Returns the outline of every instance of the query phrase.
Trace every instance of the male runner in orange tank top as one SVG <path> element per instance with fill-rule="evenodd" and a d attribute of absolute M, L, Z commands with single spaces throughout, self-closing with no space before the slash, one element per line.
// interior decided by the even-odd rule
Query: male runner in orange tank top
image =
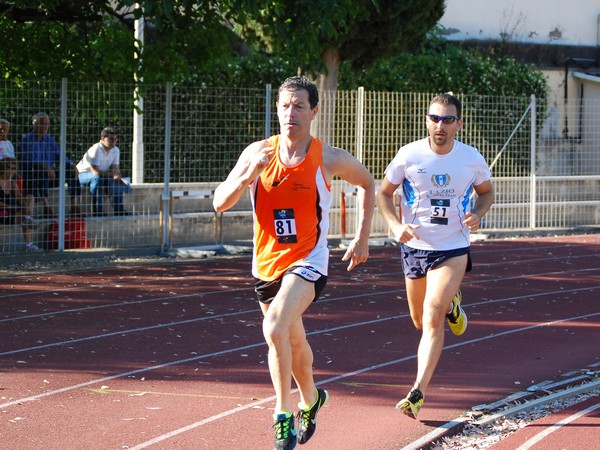
<path fill-rule="evenodd" d="M 236 204 L 249 187 L 254 213 L 254 250 L 252 272 L 256 280 L 256 292 L 264 315 L 263 333 L 269 348 L 269 368 L 276 395 L 275 414 L 275 450 L 289 450 L 311 438 L 316 428 L 316 413 L 327 402 L 328 392 L 315 386 L 313 374 L 313 353 L 307 340 L 302 320 L 303 314 L 324 288 L 327 280 L 329 254 L 327 244 L 331 198 L 331 181 L 335 175 L 358 187 L 359 222 L 356 236 L 351 242 L 342 260 L 349 261 L 348 271 L 368 259 L 368 242 L 375 201 L 373 177 L 359 161 L 346 151 L 323 142 L 311 135 L 310 126 L 318 111 L 318 91 L 316 85 L 304 77 L 290 77 L 279 88 L 277 107 L 281 134 L 249 145 L 242 153 L 226 180 L 215 189 L 213 205 L 218 213 L 227 210 Z M 298 388 L 300 397 L 297 429 L 291 399 L 292 376 Z"/>

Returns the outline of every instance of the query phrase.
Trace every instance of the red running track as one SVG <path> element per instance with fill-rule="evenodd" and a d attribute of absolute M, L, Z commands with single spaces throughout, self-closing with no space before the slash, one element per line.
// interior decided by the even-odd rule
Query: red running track
<path fill-rule="evenodd" d="M 600 434 L 598 428 L 600 424 L 600 403 L 597 396 L 535 421 L 523 429 L 492 446 L 492 450 L 540 450 L 563 449 L 584 450 L 598 448 L 598 441 Z"/>
<path fill-rule="evenodd" d="M 249 256 L 243 256 L 62 272 L 0 277 L 0 442 L 10 449 L 203 449 L 272 448 L 272 422 L 273 392 L 267 369 L 267 349 L 261 334 L 261 315 L 253 291 Z M 445 349 L 417 422 L 401 414 L 394 407 L 412 383 L 416 370 L 416 352 L 419 336 L 409 319 L 397 247 L 372 248 L 370 261 L 347 274 L 341 251 L 332 251 L 330 280 L 321 300 L 311 306 L 304 321 L 315 356 L 315 376 L 319 385 L 330 391 L 330 401 L 320 413 L 317 434 L 301 449 L 354 450 L 417 448 L 439 427 L 445 427 L 474 405 L 494 402 L 540 381 L 555 379 L 599 362 L 600 235 L 585 235 L 481 242 L 473 244 L 474 271 L 467 275 L 462 288 L 470 327 L 461 338 L 446 332 Z M 595 427 L 582 427 L 579 433 L 597 437 L 598 411 L 589 417 Z"/>

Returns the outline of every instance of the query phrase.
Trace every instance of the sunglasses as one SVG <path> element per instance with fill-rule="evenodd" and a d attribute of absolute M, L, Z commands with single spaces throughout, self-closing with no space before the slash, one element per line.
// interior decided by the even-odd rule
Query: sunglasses
<path fill-rule="evenodd" d="M 460 120 L 458 117 L 449 115 L 447 116 L 441 116 L 433 114 L 429 114 L 427 115 L 434 123 L 438 123 L 441 121 L 445 124 L 451 124 L 455 122 Z"/>

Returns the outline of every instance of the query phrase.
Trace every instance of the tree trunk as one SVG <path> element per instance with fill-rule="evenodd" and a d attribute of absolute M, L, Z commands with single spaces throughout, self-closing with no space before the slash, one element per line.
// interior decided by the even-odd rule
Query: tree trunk
<path fill-rule="evenodd" d="M 319 74 L 318 85 L 320 91 L 336 91 L 337 87 L 339 74 L 340 56 L 338 49 L 330 48 L 323 53 L 322 59 L 327 69 L 327 74 L 321 73 Z"/>
<path fill-rule="evenodd" d="M 339 50 L 334 48 L 330 48 L 323 54 L 322 59 L 327 69 L 327 73 L 320 73 L 318 77 L 317 84 L 320 96 L 320 102 L 319 111 L 315 125 L 315 135 L 324 141 L 331 144 L 333 135 L 333 127 L 336 107 L 335 106 L 335 99 L 338 81 L 340 60 Z"/>

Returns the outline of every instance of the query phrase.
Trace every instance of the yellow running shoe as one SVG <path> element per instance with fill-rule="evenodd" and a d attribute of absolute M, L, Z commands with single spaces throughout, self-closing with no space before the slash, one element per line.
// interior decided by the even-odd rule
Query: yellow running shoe
<path fill-rule="evenodd" d="M 419 389 L 412 389 L 407 396 L 396 405 L 396 408 L 404 414 L 412 418 L 416 419 L 421 407 L 422 407 L 424 401 L 424 397 L 422 393 Z"/>
<path fill-rule="evenodd" d="M 463 334 L 467 328 L 468 320 L 466 314 L 460 305 L 462 300 L 462 293 L 460 288 L 457 293 L 454 297 L 452 301 L 452 310 L 446 315 L 448 322 L 450 328 L 453 333 L 458 336 Z"/>

